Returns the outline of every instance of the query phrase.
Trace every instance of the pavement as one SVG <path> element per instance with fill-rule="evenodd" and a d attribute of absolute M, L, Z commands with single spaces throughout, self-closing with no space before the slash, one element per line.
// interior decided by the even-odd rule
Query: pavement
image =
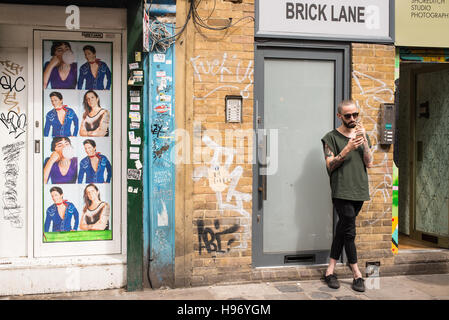
<path fill-rule="evenodd" d="M 339 279 L 341 285 L 339 289 L 331 289 L 321 280 L 268 282 L 237 284 L 218 285 L 201 287 L 179 288 L 145 289 L 141 291 L 127 292 L 125 288 L 97 291 L 48 294 L 9 296 L 0 297 L 0 300 L 197 300 L 324 300 L 449 300 L 449 274 L 433 274 L 429 275 L 412 275 L 384 277 L 372 277 L 365 279 L 366 291 L 362 293 L 351 290 L 352 278 Z"/>

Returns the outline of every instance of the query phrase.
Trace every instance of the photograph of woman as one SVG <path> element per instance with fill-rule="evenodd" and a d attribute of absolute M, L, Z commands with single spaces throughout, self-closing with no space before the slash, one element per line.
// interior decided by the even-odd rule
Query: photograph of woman
<path fill-rule="evenodd" d="M 83 209 L 83 213 L 82 217 L 80 221 L 80 230 L 109 230 L 109 226 L 110 208 L 109 204 L 101 200 L 99 190 L 97 186 L 93 184 L 88 184 L 84 190 L 84 201 L 85 205 Z"/>
<path fill-rule="evenodd" d="M 47 184 L 50 180 L 52 184 L 59 184 L 76 183 L 77 175 L 77 159 L 74 155 L 74 150 L 68 137 L 54 137 L 51 143 L 51 153 L 50 157 L 46 158 L 44 162 L 44 171 L 43 169 L 44 183 Z"/>
<path fill-rule="evenodd" d="M 109 135 L 109 127 L 110 115 L 107 109 L 103 109 L 100 105 L 100 100 L 98 94 L 92 90 L 88 90 L 84 95 L 83 102 L 84 110 L 85 110 L 81 124 L 80 131 L 80 136 L 91 137 L 104 137 Z"/>
<path fill-rule="evenodd" d="M 83 183 L 84 175 L 86 176 L 85 183 L 110 183 L 112 175 L 112 168 L 110 163 L 107 157 L 96 151 L 96 142 L 91 139 L 86 139 L 83 143 L 87 156 L 80 161 L 80 167 L 78 177 L 78 183 Z M 105 171 L 107 175 L 105 180 Z"/>
<path fill-rule="evenodd" d="M 44 64 L 43 83 L 44 90 L 49 84 L 52 89 L 75 89 L 77 82 L 77 64 L 75 61 L 75 57 L 72 51 L 70 43 L 65 41 L 53 41 L 51 48 L 51 59 Z"/>
<path fill-rule="evenodd" d="M 45 124 L 44 129 L 44 136 L 47 137 L 52 129 L 52 137 L 73 136 L 77 136 L 79 127 L 79 121 L 77 116 L 74 110 L 63 104 L 63 95 L 59 92 L 53 92 L 49 94 L 52 106 L 53 104 L 53 109 L 46 114 Z M 72 130 L 72 123 L 73 125 L 73 133 Z"/>
<path fill-rule="evenodd" d="M 83 89 L 83 84 L 85 83 L 84 89 L 89 90 L 110 90 L 111 82 L 111 72 L 107 64 L 96 57 L 96 48 L 90 45 L 83 46 L 84 55 L 87 61 L 87 62 L 80 67 L 79 74 L 77 89 Z M 105 88 L 104 82 L 106 77 L 107 84 Z"/>
<path fill-rule="evenodd" d="M 50 189 L 50 193 L 54 204 L 47 208 L 44 229 L 45 232 L 56 232 L 75 231 L 78 229 L 79 219 L 79 214 L 76 208 L 73 203 L 64 200 L 64 196 L 63 191 L 60 187 L 55 186 Z"/>

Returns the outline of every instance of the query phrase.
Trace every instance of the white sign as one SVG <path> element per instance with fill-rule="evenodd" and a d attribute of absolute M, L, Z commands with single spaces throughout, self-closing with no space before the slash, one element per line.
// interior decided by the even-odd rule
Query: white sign
<path fill-rule="evenodd" d="M 274 36 L 289 36 L 309 38 L 315 38 L 367 40 L 392 41 L 390 26 L 390 0 L 275 0 L 258 0 L 258 26 L 257 35 Z"/>

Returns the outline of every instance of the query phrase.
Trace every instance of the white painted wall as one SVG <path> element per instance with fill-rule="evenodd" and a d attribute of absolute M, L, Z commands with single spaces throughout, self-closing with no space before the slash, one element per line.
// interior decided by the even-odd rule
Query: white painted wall
<path fill-rule="evenodd" d="M 74 292 L 78 291 L 99 290 L 118 288 L 122 287 L 126 285 L 126 257 L 119 255 L 113 256 L 97 256 L 87 257 L 32 259 L 11 259 L 7 265 L 0 262 L 0 296 L 45 293 Z"/>
<path fill-rule="evenodd" d="M 0 47 L 0 137 L 0 257 L 23 257 L 27 255 L 27 194 L 26 190 L 27 174 L 26 168 L 27 152 L 26 148 L 27 132 L 26 127 L 28 103 L 28 75 L 27 70 L 28 60 L 27 47 L 8 48 Z"/>

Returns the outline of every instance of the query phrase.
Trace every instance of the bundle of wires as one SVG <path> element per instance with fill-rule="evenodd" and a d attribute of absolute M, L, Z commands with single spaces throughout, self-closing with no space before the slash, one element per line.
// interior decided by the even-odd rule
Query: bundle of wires
<path fill-rule="evenodd" d="M 175 42 L 175 38 L 171 36 L 173 35 L 168 31 L 166 24 L 160 22 L 155 19 L 150 21 L 149 34 L 151 42 L 151 47 L 150 52 L 155 50 L 159 53 L 165 53 L 170 46 Z"/>
<path fill-rule="evenodd" d="M 152 40 L 152 44 L 151 51 L 155 50 L 162 53 L 166 51 L 179 37 L 184 31 L 191 17 L 193 17 L 193 22 L 195 26 L 200 27 L 206 29 L 219 31 L 226 30 L 234 26 L 238 23 L 245 19 L 249 19 L 254 20 L 254 17 L 250 16 L 246 16 L 240 19 L 233 23 L 231 17 L 227 25 L 220 27 L 213 27 L 208 25 L 207 21 L 212 15 L 215 10 L 217 0 L 214 0 L 214 6 L 209 16 L 205 19 L 201 18 L 197 10 L 198 7 L 203 0 L 187 0 L 190 1 L 189 11 L 184 24 L 179 32 L 174 35 L 171 35 L 164 24 L 153 20 L 150 26 L 150 39 Z M 151 7 L 152 0 L 149 6 Z"/>

